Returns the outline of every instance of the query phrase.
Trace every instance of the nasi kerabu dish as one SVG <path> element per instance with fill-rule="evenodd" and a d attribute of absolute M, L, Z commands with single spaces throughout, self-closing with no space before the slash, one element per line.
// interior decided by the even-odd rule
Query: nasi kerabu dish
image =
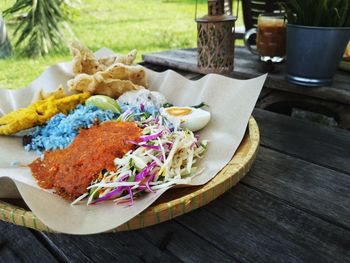
<path fill-rule="evenodd" d="M 133 65 L 137 52 L 133 50 L 128 55 L 117 55 L 97 60 L 94 54 L 80 43 L 72 43 L 71 52 L 73 56 L 72 69 L 74 77 L 66 84 L 74 94 L 66 95 L 62 87 L 50 94 L 40 93 L 37 101 L 26 107 L 0 117 L 0 136 L 22 136 L 25 150 L 38 153 L 38 158 L 28 165 L 39 186 L 45 189 L 51 189 L 60 196 L 75 203 L 84 201 L 88 204 L 95 204 L 108 200 L 112 200 L 118 203 L 125 202 L 132 204 L 134 199 L 151 192 L 174 185 L 190 183 L 191 179 L 201 173 L 197 166 L 198 162 L 205 154 L 208 142 L 201 139 L 196 132 L 204 127 L 210 121 L 210 112 L 202 109 L 205 104 L 186 107 L 173 106 L 161 93 L 148 90 L 146 72 L 142 66 Z"/>

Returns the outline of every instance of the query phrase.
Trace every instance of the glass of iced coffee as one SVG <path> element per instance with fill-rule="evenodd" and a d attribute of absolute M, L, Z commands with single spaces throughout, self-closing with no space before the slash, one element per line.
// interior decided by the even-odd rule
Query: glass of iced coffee
<path fill-rule="evenodd" d="M 281 62 L 285 58 L 286 46 L 286 23 L 284 15 L 280 13 L 265 13 L 259 15 L 257 24 L 257 28 L 253 28 L 246 32 L 244 38 L 246 47 L 254 54 L 259 55 L 261 60 L 264 61 Z M 254 34 L 256 34 L 256 48 L 249 44 L 249 38 Z"/>

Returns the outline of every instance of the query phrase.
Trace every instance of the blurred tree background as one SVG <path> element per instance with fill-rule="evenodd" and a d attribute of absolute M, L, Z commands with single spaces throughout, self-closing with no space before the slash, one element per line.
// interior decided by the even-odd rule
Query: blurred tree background
<path fill-rule="evenodd" d="M 0 11 L 8 10 L 5 20 L 11 43 L 14 47 L 13 55 L 9 58 L 0 60 L 0 88 L 17 88 L 25 86 L 33 80 L 47 67 L 61 61 L 67 61 L 71 59 L 68 49 L 68 45 L 71 40 L 79 40 L 93 50 L 97 50 L 102 47 L 107 47 L 119 53 L 126 53 L 135 47 L 139 51 L 138 61 L 143 53 L 174 48 L 183 48 L 196 47 L 196 24 L 194 20 L 195 4 L 196 0 L 110 0 L 106 1 L 92 0 L 0 0 Z M 207 11 L 207 0 L 198 0 L 198 16 L 204 15 Z M 33 41 L 37 41 L 39 48 L 32 46 Z M 20 30 L 15 35 L 15 30 L 21 24 Z M 34 20 L 40 24 L 33 25 Z M 50 52 L 45 56 L 37 56 Z M 48 14 L 46 10 L 51 10 Z M 45 40 L 40 42 L 40 38 Z"/>
<path fill-rule="evenodd" d="M 36 57 L 48 54 L 51 50 L 60 51 L 65 46 L 66 40 L 64 31 L 71 32 L 70 28 L 67 22 L 69 18 L 70 11 L 74 8 L 73 4 L 75 3 L 70 0 L 52 0 L 48 1 L 34 0 L 16 0 L 15 3 L 3 12 L 5 18 L 10 18 L 15 26 L 13 36 L 16 40 L 15 47 L 21 51 L 23 55 L 30 57 Z"/>

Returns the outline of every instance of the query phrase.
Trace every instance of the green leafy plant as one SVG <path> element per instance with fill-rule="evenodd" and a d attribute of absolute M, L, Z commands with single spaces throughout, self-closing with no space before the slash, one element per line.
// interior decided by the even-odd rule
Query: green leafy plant
<path fill-rule="evenodd" d="M 281 8 L 285 11 L 289 23 L 299 25 L 309 26 L 328 27 L 350 27 L 350 0 L 289 0 L 288 3 L 280 3 Z"/>
<path fill-rule="evenodd" d="M 63 46 L 64 41 L 65 43 L 64 30 L 71 32 L 66 21 L 67 15 L 67 7 L 71 6 L 71 2 L 67 0 L 16 0 L 13 6 L 4 11 L 4 15 L 14 17 L 19 22 L 15 30 L 14 35 L 18 37 L 15 46 L 16 47 L 22 46 L 24 53 L 30 56 L 41 56 L 46 54 L 53 50 L 60 50 Z"/>

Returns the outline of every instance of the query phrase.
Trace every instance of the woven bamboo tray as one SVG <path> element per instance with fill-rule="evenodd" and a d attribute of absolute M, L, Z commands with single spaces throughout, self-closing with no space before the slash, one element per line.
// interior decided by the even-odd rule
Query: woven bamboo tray
<path fill-rule="evenodd" d="M 125 231 L 137 229 L 149 226 L 163 222 L 189 212 L 207 204 L 215 199 L 238 183 L 250 169 L 255 159 L 258 150 L 260 138 L 259 130 L 255 119 L 251 117 L 248 124 L 248 128 L 244 137 L 239 147 L 231 161 L 225 166 L 223 170 L 218 173 L 216 177 L 206 184 L 201 186 L 175 189 L 170 190 L 163 195 L 151 206 L 143 212 L 129 221 L 115 229 L 111 232 Z M 6 202 L 0 200 L 0 219 L 7 222 L 41 231 L 54 232 L 39 220 L 32 212 Z"/>

